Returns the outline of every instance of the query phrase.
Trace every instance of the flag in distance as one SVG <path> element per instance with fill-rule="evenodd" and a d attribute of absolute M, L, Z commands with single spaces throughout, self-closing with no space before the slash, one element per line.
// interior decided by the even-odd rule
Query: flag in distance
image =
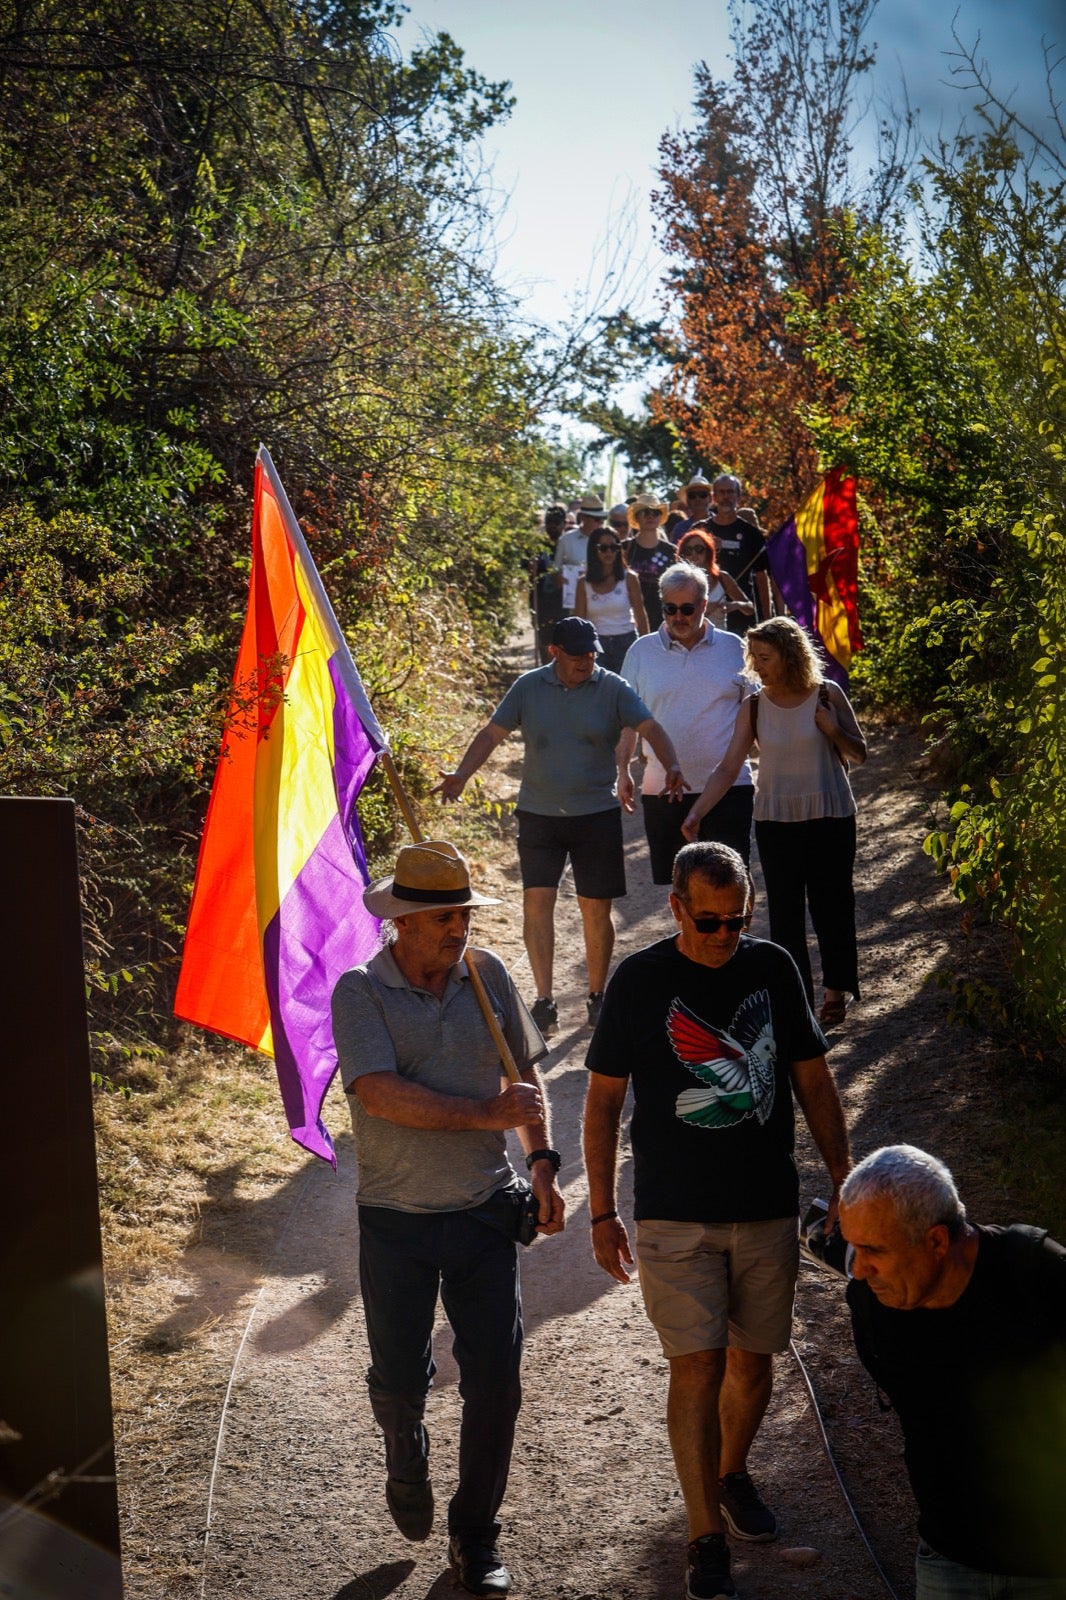
<path fill-rule="evenodd" d="M 857 604 L 857 578 L 859 538 L 855 480 L 836 467 L 766 543 L 771 573 L 792 615 L 811 636 L 827 675 L 846 689 L 852 656 L 863 647 Z"/>
<path fill-rule="evenodd" d="M 256 461 L 249 598 L 229 711 L 201 844 L 175 1005 L 177 1016 L 273 1056 L 289 1127 L 297 1143 L 335 1164 L 332 1141 L 321 1118 L 321 1107 L 337 1064 L 330 1014 L 331 991 L 340 974 L 372 954 L 379 928 L 361 901 L 368 876 L 355 799 L 385 742 L 269 454 L 261 445 Z"/>

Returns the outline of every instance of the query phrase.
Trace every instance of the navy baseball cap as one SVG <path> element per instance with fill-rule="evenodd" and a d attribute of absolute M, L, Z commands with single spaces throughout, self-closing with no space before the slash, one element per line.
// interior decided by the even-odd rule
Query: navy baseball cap
<path fill-rule="evenodd" d="M 572 616 L 557 622 L 553 630 L 551 643 L 570 655 L 579 656 L 591 653 L 602 653 L 602 647 L 593 623 L 588 619 Z"/>

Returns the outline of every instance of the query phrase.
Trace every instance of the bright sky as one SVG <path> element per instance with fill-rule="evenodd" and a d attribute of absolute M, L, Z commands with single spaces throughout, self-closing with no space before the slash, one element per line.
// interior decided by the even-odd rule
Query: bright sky
<path fill-rule="evenodd" d="M 606 272 L 611 238 L 628 237 L 629 259 L 614 265 L 643 287 L 641 310 L 650 315 L 657 310 L 655 287 L 661 259 L 653 248 L 649 193 L 654 186 L 658 141 L 665 130 L 691 122 L 692 64 L 704 58 L 718 77 L 729 73 L 726 0 L 461 0 L 408 0 L 410 13 L 395 38 L 405 53 L 426 32 L 449 32 L 464 52 L 467 63 L 491 80 L 509 79 L 518 102 L 509 122 L 490 134 L 484 147 L 498 189 L 507 198 L 498 229 L 500 275 L 506 284 L 522 293 L 529 316 L 553 323 Z M 878 44 L 877 94 L 897 94 L 902 73 L 928 139 L 955 131 L 965 102 L 950 81 L 953 22 L 964 43 L 981 41 L 980 52 L 993 64 L 996 86 L 1034 120 L 1046 117 L 1042 40 L 1066 46 L 1060 0 L 881 0 L 869 37 Z M 622 222 L 627 211 L 634 222 L 627 236 Z M 643 273 L 638 265 L 647 247 L 651 251 Z"/>

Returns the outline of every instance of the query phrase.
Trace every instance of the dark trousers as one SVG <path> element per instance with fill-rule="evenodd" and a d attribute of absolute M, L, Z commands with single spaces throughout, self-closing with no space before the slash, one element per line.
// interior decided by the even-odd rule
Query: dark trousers
<path fill-rule="evenodd" d="M 686 841 L 681 832 L 681 825 L 697 796 L 687 793 L 677 802 L 660 795 L 642 795 L 641 800 L 645 831 L 648 842 L 654 884 L 671 883 L 674 859 Z M 737 851 L 747 865 L 750 861 L 752 817 L 754 789 L 750 784 L 732 787 L 718 804 L 701 819 L 698 837 L 701 841 L 721 843 Z"/>
<path fill-rule="evenodd" d="M 367 1378 L 372 1409 L 385 1438 L 387 1473 L 401 1480 L 418 1481 L 427 1473 L 428 1439 L 422 1418 L 435 1369 L 430 1346 L 438 1291 L 454 1335 L 453 1351 L 460 1372 L 459 1391 L 463 1401 L 460 1435 L 458 1485 L 448 1511 L 448 1532 L 475 1539 L 494 1538 L 499 1529 L 497 1514 L 506 1486 L 521 1392 L 519 1371 L 522 1346 L 522 1323 L 516 1246 L 503 1234 L 464 1211 L 419 1215 L 360 1205 L 360 1280 L 372 1362 Z"/>
<path fill-rule="evenodd" d="M 819 947 L 824 987 L 845 991 L 859 998 L 853 872 L 856 849 L 855 816 L 788 823 L 756 821 L 755 832 L 766 889 L 771 941 L 784 947 L 796 960 L 809 1001 L 813 1004 L 813 985 L 806 938 L 806 911 L 808 907 Z"/>

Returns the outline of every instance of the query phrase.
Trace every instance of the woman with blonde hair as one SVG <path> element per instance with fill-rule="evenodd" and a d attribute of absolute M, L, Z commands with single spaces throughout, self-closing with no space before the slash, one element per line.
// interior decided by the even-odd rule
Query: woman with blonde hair
<path fill-rule="evenodd" d="M 623 543 L 623 553 L 627 566 L 639 581 L 650 630 L 657 629 L 663 621 L 659 588 L 659 577 L 678 560 L 676 546 L 663 535 L 662 526 L 667 510 L 666 504 L 654 494 L 645 493 L 636 497 L 628 508 L 627 521 L 634 534 Z"/>
<path fill-rule="evenodd" d="M 809 907 L 821 957 L 824 997 L 818 1020 L 831 1027 L 844 1021 L 848 995 L 859 999 L 853 873 L 856 843 L 855 804 L 847 773 L 847 763 L 866 760 L 866 743 L 845 692 L 836 684 L 825 680 L 810 640 L 793 618 L 775 617 L 753 627 L 744 640 L 748 667 L 760 679 L 760 689 L 741 704 L 729 748 L 681 826 L 686 839 L 696 839 L 700 820 L 730 788 L 755 743 L 759 751 L 754 804 L 755 834 L 766 888 L 771 940 L 792 953 L 813 1006 L 813 983 L 806 938 L 806 912 Z"/>

